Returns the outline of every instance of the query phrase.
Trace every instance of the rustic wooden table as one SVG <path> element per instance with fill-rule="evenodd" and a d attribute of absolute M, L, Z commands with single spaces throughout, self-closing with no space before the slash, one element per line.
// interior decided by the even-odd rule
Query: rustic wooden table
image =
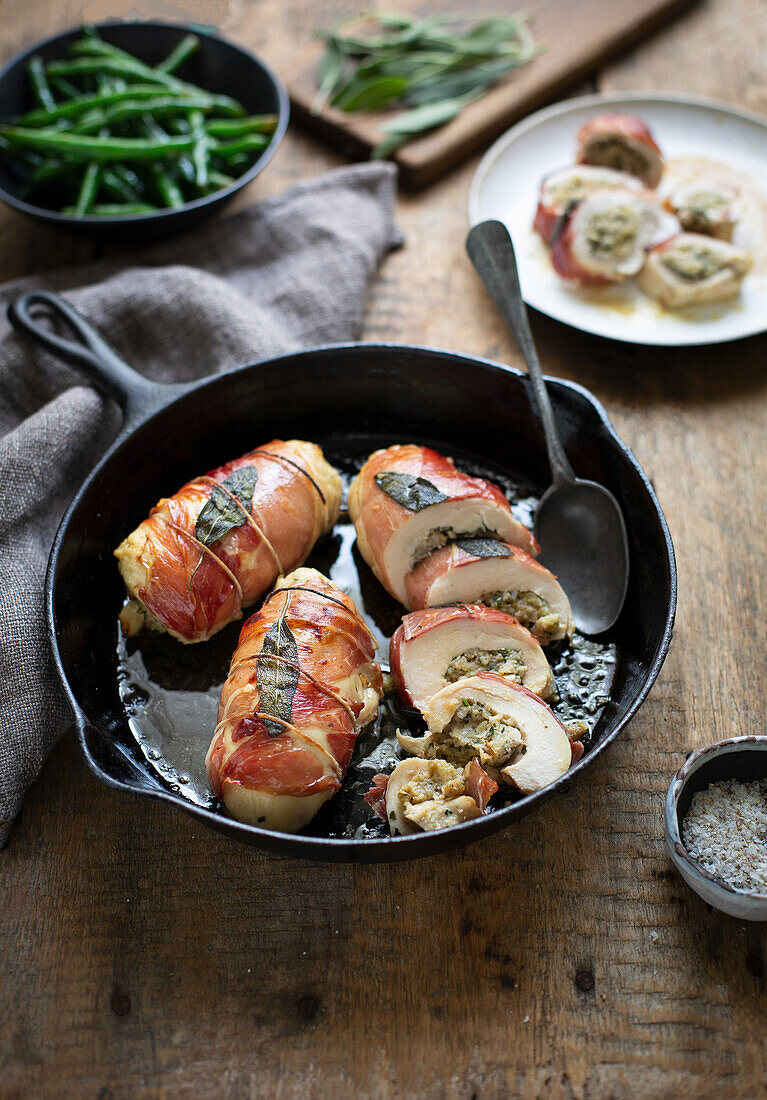
<path fill-rule="evenodd" d="M 125 798 L 99 784 L 84 767 L 71 734 L 64 736 L 35 784 L 0 864 L 0 1095 L 4 1097 L 251 1096 L 576 1097 L 767 1096 L 765 925 L 746 925 L 712 911 L 682 884 L 665 853 L 661 824 L 664 790 L 687 750 L 723 735 L 765 732 L 765 515 L 767 511 L 767 337 L 709 350 L 660 351 L 603 343 L 534 317 L 544 367 L 594 390 L 654 481 L 675 538 L 680 570 L 680 606 L 673 648 L 653 693 L 627 732 L 567 794 L 492 839 L 448 855 L 411 864 L 365 867 L 295 863 L 232 844 L 169 808 Z M 517 352 L 463 253 L 471 162 L 420 196 L 403 198 L 397 215 L 408 245 L 388 260 L 372 295 L 364 337 L 430 344 L 517 363 Z M 586 89 L 675 89 L 718 97 L 767 114 L 767 10 L 761 0 L 709 0 L 594 77 Z M 189 3 L 127 3 L 124 12 L 212 19 L 283 67 L 314 25 L 349 9 L 348 0 L 209 0 L 205 13 Z M 0 214 L 2 279 L 92 257 L 94 247 L 30 224 L 4 209 Z M 58 28 L 121 10 L 103 0 L 0 0 L 3 58 Z M 273 165 L 247 192 L 251 202 L 339 163 L 307 137 L 291 131 Z"/>

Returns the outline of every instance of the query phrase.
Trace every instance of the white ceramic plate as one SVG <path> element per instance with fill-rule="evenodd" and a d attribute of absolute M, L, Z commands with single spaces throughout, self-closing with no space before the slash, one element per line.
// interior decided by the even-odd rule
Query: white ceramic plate
<path fill-rule="evenodd" d="M 609 109 L 637 115 L 647 123 L 673 170 L 684 158 L 704 157 L 748 178 L 757 190 L 767 179 L 767 122 L 756 116 L 717 102 L 665 93 L 590 95 L 556 104 L 527 118 L 499 138 L 483 158 L 473 178 L 469 196 L 470 224 L 493 218 L 506 223 L 514 242 L 525 301 L 537 310 L 582 331 L 614 339 L 646 345 L 677 346 L 720 343 L 767 331 L 767 192 L 757 192 L 748 213 L 749 227 L 738 226 L 735 242 L 747 248 L 755 260 L 754 270 L 747 276 L 740 296 L 732 302 L 668 312 L 630 285 L 580 289 L 570 286 L 553 271 L 546 246 L 532 229 L 541 177 L 574 161 L 577 130 L 589 119 Z M 747 232 L 748 242 L 737 236 Z"/>

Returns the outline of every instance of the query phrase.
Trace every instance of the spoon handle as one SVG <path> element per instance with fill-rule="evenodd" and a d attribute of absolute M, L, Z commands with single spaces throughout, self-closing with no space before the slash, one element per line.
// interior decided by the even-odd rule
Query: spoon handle
<path fill-rule="evenodd" d="M 560 440 L 529 323 L 526 307 L 522 296 L 516 259 L 511 238 L 504 224 L 495 220 L 488 220 L 474 226 L 469 233 L 466 244 L 468 254 L 516 339 L 526 364 L 543 428 L 554 486 L 571 483 L 576 479 Z"/>

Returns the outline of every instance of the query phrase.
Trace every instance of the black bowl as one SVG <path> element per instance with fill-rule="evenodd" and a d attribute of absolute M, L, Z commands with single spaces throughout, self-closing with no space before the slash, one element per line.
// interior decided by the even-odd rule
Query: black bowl
<path fill-rule="evenodd" d="M 193 30 L 200 38 L 199 50 L 178 70 L 178 75 L 214 93 L 229 95 L 241 101 L 250 114 L 277 114 L 278 124 L 270 142 L 253 164 L 230 186 L 176 208 L 150 213 L 111 218 L 77 217 L 35 205 L 19 197 L 22 183 L 6 159 L 0 160 L 0 199 L 22 213 L 76 233 L 102 239 L 139 241 L 154 239 L 188 229 L 213 215 L 264 168 L 274 154 L 286 131 L 289 115 L 289 99 L 282 81 L 261 61 L 245 49 L 217 36 L 186 25 L 160 22 L 110 22 L 96 26 L 104 40 L 134 54 L 147 64 L 157 64 L 167 56 L 183 36 Z M 79 27 L 37 44 L 12 60 L 0 71 L 0 117 L 7 118 L 22 114 L 35 107 L 25 69 L 31 57 L 38 54 L 44 61 L 67 58 L 69 44 L 82 36 Z"/>

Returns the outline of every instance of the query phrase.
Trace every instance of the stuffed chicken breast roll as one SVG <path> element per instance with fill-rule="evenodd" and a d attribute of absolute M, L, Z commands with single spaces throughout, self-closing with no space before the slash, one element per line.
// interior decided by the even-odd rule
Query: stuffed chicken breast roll
<path fill-rule="evenodd" d="M 522 685 L 542 697 L 549 695 L 554 683 L 551 669 L 538 641 L 513 617 L 495 609 L 477 605 L 458 605 L 451 607 L 418 610 L 405 616 L 390 642 L 390 667 L 399 692 L 405 702 L 423 711 L 433 696 L 448 684 L 463 680 L 480 671 L 489 671 Z"/>
<path fill-rule="evenodd" d="M 482 672 L 465 680 L 446 686 L 431 699 L 423 714 L 429 729 L 418 755 L 426 757 L 438 757 L 460 767 L 475 758 L 490 775 L 516 787 L 524 793 L 532 793 L 555 781 L 568 770 L 574 757 L 567 730 L 546 704 L 532 692 L 493 673 Z"/>
<path fill-rule="evenodd" d="M 378 775 L 374 778 L 374 785 L 365 797 L 366 802 L 388 823 L 392 834 L 405 835 L 449 827 L 480 816 L 484 813 L 488 802 L 499 787 L 474 759 L 464 767 L 457 767 L 443 760 L 408 759 L 398 764 L 390 776 Z"/>
<path fill-rule="evenodd" d="M 728 242 L 697 234 L 683 233 L 660 245 L 651 252 L 638 278 L 639 285 L 644 292 L 657 300 L 667 309 L 681 308 L 692 305 L 717 303 L 732 299 L 739 294 L 744 278 L 752 268 L 752 260 L 748 253 Z"/>
<path fill-rule="evenodd" d="M 621 282 L 637 274 L 644 264 L 647 252 L 654 244 L 678 232 L 678 224 L 674 218 L 655 203 L 632 191 L 616 190 L 594 193 L 576 206 L 566 218 L 562 231 L 553 243 L 551 258 L 555 270 L 564 278 L 591 285 Z"/>
<path fill-rule="evenodd" d="M 643 187 L 641 181 L 630 174 L 613 169 L 589 165 L 578 165 L 552 173 L 542 180 L 540 195 L 533 226 L 546 243 L 550 244 L 560 222 L 575 204 L 597 191 L 626 190 L 641 194 Z"/>
<path fill-rule="evenodd" d="M 356 529 L 360 552 L 379 580 L 394 598 L 408 606 L 405 579 L 413 568 L 435 550 L 457 538 L 490 535 L 524 547 L 528 552 L 537 553 L 537 545 L 530 531 L 513 515 L 509 502 L 497 486 L 483 479 L 472 477 L 457 470 L 450 459 L 426 447 L 408 444 L 392 446 L 371 455 L 350 487 L 348 503 L 349 512 Z"/>
<path fill-rule="evenodd" d="M 640 179 L 650 188 L 655 188 L 660 181 L 663 171 L 663 159 L 659 148 L 646 124 L 636 116 L 610 113 L 593 118 L 581 128 L 577 137 L 578 146 L 577 163 L 602 166 L 629 173 Z"/>
<path fill-rule="evenodd" d="M 539 642 L 546 644 L 572 635 L 574 627 L 569 601 L 555 575 L 518 547 L 491 539 L 476 539 L 450 545 L 435 553 L 417 566 L 407 578 L 407 595 L 410 606 L 416 609 L 427 607 L 442 607 L 454 604 L 478 604 L 499 610 L 515 618 L 532 633 Z"/>
<path fill-rule="evenodd" d="M 212 790 L 237 820 L 277 831 L 294 832 L 308 824 L 323 803 L 338 790 L 348 767 L 358 731 L 375 716 L 382 691 L 381 671 L 374 660 L 375 642 L 352 601 L 316 570 L 300 569 L 281 579 L 260 610 L 245 622 L 220 699 L 217 725 L 205 762 Z"/>
<path fill-rule="evenodd" d="M 691 233 L 707 235 L 726 241 L 731 241 L 738 217 L 739 192 L 733 185 L 704 177 L 686 181 L 673 189 L 666 197 L 663 204 L 666 209 L 675 215 L 683 229 Z"/>
<path fill-rule="evenodd" d="M 321 449 L 311 442 L 274 440 L 244 456 L 189 482 L 169 499 L 163 499 L 114 552 L 130 598 L 120 617 L 125 634 L 134 634 L 145 625 L 165 631 L 184 643 L 202 642 L 235 619 L 273 585 L 276 578 L 304 562 L 318 538 L 330 530 L 338 516 L 342 490 L 341 476 L 325 459 Z"/>

